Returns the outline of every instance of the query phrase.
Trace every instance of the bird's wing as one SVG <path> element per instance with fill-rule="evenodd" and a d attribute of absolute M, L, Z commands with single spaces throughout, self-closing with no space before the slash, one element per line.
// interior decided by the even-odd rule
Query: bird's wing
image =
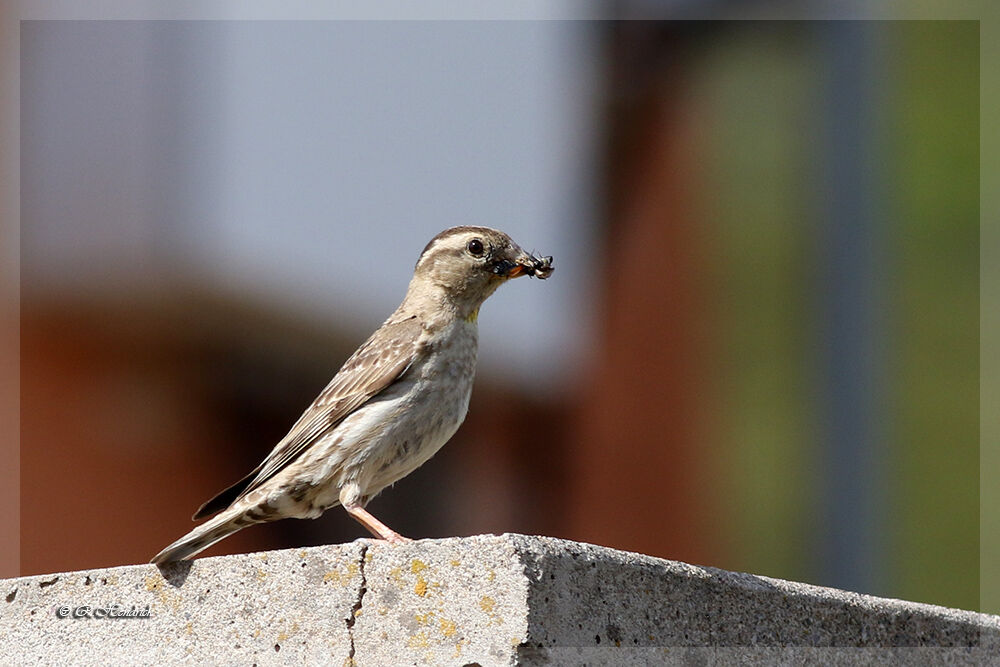
<path fill-rule="evenodd" d="M 263 462 L 245 478 L 203 505 L 195 514 L 196 519 L 223 509 L 239 498 L 259 487 L 295 460 L 322 434 L 333 427 L 366 402 L 384 390 L 404 375 L 418 354 L 422 327 L 416 316 L 384 324 L 349 358 L 328 385 Z"/>

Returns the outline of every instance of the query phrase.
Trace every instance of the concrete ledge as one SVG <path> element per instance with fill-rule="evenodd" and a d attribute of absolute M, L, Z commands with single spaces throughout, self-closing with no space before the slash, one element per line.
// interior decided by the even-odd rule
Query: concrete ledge
<path fill-rule="evenodd" d="M 400 546 L 367 541 L 341 545 L 202 559 L 158 571 L 152 564 L 3 580 L 0 586 L 0 654 L 31 664 L 174 662 L 248 664 L 320 662 L 326 664 L 570 664 L 757 663 L 878 664 L 896 658 L 919 664 L 978 664 L 1000 657 L 1000 617 L 870 596 L 691 565 L 551 538 L 506 535 L 422 541 Z M 105 608 L 116 603 L 122 611 L 149 612 L 149 618 L 72 618 L 78 607 Z"/>

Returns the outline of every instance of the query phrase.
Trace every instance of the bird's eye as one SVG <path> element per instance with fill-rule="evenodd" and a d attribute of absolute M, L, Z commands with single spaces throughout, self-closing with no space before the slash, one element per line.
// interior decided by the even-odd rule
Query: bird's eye
<path fill-rule="evenodd" d="M 469 241 L 467 248 L 468 252 L 472 255 L 476 257 L 481 257 L 484 253 L 484 244 L 480 239 L 476 238 Z"/>

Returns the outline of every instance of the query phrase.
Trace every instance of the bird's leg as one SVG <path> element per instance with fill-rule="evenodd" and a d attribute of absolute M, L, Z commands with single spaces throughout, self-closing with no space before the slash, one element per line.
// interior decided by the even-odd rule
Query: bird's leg
<path fill-rule="evenodd" d="M 370 513 L 359 504 L 353 503 L 343 505 L 349 515 L 360 523 L 374 536 L 394 544 L 398 544 L 413 541 L 405 537 L 394 531 L 379 520 Z"/>

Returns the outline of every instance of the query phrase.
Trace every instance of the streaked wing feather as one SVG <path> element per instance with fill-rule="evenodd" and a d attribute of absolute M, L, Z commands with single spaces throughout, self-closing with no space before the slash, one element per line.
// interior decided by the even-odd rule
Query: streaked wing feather
<path fill-rule="evenodd" d="M 366 402 L 384 390 L 404 375 L 416 357 L 422 328 L 418 318 L 414 316 L 397 322 L 388 322 L 379 329 L 349 358 L 328 385 L 259 467 L 259 472 L 242 493 L 240 497 L 259 487 L 300 456 L 317 438 L 333 427 Z"/>

